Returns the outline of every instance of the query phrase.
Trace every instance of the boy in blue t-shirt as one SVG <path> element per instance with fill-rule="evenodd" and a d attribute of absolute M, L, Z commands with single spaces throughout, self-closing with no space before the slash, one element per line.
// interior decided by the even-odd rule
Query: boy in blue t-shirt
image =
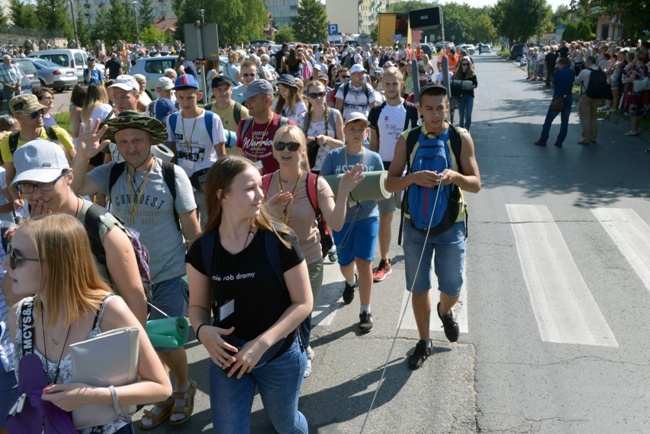
<path fill-rule="evenodd" d="M 372 272 L 372 265 L 378 233 L 379 217 L 377 202 L 373 200 L 361 201 L 355 201 L 351 197 L 347 197 L 348 205 L 345 211 L 345 223 L 339 232 L 333 230 L 334 240 L 338 250 L 338 260 L 341 271 L 346 281 L 343 297 L 345 304 L 350 304 L 354 298 L 354 289 L 358 284 L 360 295 L 360 315 L 359 332 L 368 333 L 373 328 L 373 323 L 370 305 L 373 281 Z M 383 163 L 380 155 L 363 147 L 363 142 L 368 130 L 369 123 L 365 115 L 355 111 L 349 115 L 344 126 L 344 133 L 346 141 L 346 146 L 332 150 L 327 155 L 323 163 L 320 174 L 325 175 L 345 173 L 352 170 L 358 164 L 363 165 L 363 172 L 379 171 L 383 170 Z"/>

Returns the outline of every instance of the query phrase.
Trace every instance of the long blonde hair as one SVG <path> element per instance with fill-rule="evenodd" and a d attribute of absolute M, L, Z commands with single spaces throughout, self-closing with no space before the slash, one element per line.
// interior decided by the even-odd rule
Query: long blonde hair
<path fill-rule="evenodd" d="M 87 89 L 86 99 L 82 108 L 81 117 L 85 121 L 89 120 L 92 113 L 95 108 L 103 104 L 108 104 L 109 102 L 108 94 L 104 85 L 98 84 L 90 84 Z"/>
<path fill-rule="evenodd" d="M 112 293 L 109 287 L 102 279 L 97 270 L 86 229 L 75 217 L 65 214 L 41 215 L 25 221 L 18 229 L 27 233 L 33 241 L 39 261 L 48 265 L 47 279 L 41 274 L 40 288 L 36 298 L 44 301 L 46 320 L 43 326 L 51 327 L 57 324 L 58 317 L 63 316 L 65 326 L 70 326 L 86 313 L 97 311 L 106 295 Z M 37 309 L 43 308 L 41 303 L 36 303 Z"/>
<path fill-rule="evenodd" d="M 273 139 L 273 147 L 277 144 L 285 133 L 289 134 L 296 142 L 300 144 L 300 149 L 296 152 L 300 152 L 300 164 L 302 169 L 310 173 L 309 163 L 307 153 L 307 147 L 305 133 L 297 126 L 288 124 L 279 128 L 276 132 Z"/>
<path fill-rule="evenodd" d="M 229 192 L 233 181 L 236 176 L 249 168 L 253 168 L 259 170 L 255 164 L 248 159 L 243 157 L 230 155 L 218 160 L 211 167 L 208 172 L 204 188 L 208 218 L 203 234 L 213 230 L 217 230 L 221 222 L 223 212 L 221 202 L 221 198 Z M 279 228 L 280 222 L 272 218 L 266 211 L 264 207 L 261 207 L 259 214 L 251 219 L 251 226 L 261 230 L 268 230 L 273 232 L 279 236 L 279 233 L 290 233 L 289 229 Z M 279 239 L 287 248 L 291 246 L 281 238 Z M 216 194 L 220 191 L 220 195 Z"/>

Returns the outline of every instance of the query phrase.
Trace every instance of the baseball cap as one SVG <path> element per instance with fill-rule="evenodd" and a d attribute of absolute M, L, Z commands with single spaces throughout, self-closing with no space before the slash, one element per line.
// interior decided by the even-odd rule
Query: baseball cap
<path fill-rule="evenodd" d="M 369 122 L 367 118 L 363 113 L 359 112 L 352 112 L 346 120 L 344 125 L 346 125 L 351 122 L 357 121 L 361 121 L 360 120 L 365 122 L 366 126 L 369 126 Z"/>
<path fill-rule="evenodd" d="M 282 84 L 290 87 L 297 88 L 295 77 L 289 74 L 284 74 L 277 80 L 277 84 Z"/>
<path fill-rule="evenodd" d="M 253 97 L 259 94 L 269 95 L 272 96 L 274 92 L 273 91 L 273 86 L 266 80 L 258 79 L 251 82 L 248 87 L 244 92 L 242 96 L 245 100 L 246 99 Z M 280 83 L 279 79 L 277 83 Z"/>
<path fill-rule="evenodd" d="M 102 138 L 115 142 L 115 134 L 119 131 L 130 128 L 142 130 L 151 134 L 152 138 L 152 144 L 163 143 L 168 139 L 166 126 L 157 119 L 142 114 L 136 111 L 128 110 L 122 112 L 117 116 L 101 124 L 100 128 L 107 124 L 108 129 Z"/>
<path fill-rule="evenodd" d="M 228 77 L 222 76 L 218 76 L 213 79 L 211 85 L 212 88 L 216 88 L 220 85 L 224 83 L 228 84 L 229 86 L 233 87 L 233 83 Z"/>
<path fill-rule="evenodd" d="M 174 84 L 172 80 L 170 78 L 163 76 L 158 79 L 156 88 L 160 88 L 163 90 L 170 90 L 174 88 Z"/>
<path fill-rule="evenodd" d="M 175 90 L 184 89 L 190 88 L 199 89 L 198 83 L 196 79 L 193 75 L 189 74 L 183 74 L 178 76 L 176 80 L 174 88 Z"/>
<path fill-rule="evenodd" d="M 447 89 L 446 87 L 439 84 L 426 84 L 428 85 L 422 87 L 420 90 L 420 95 L 429 90 L 434 89 L 440 90 L 444 90 L 444 94 L 447 95 Z"/>
<path fill-rule="evenodd" d="M 27 114 L 31 114 L 47 107 L 39 103 L 38 99 L 35 95 L 31 94 L 21 94 L 14 97 L 10 100 L 9 105 L 13 114 L 20 113 Z"/>
<path fill-rule="evenodd" d="M 349 70 L 350 73 L 365 73 L 365 70 L 362 65 L 358 64 L 354 64 Z"/>
<path fill-rule="evenodd" d="M 97 59 L 93 56 L 88 56 L 87 61 L 89 62 L 93 61 L 93 62 Z"/>
<path fill-rule="evenodd" d="M 13 155 L 16 174 L 11 185 L 13 186 L 20 182 L 29 181 L 46 183 L 51 182 L 57 178 L 63 171 L 70 168 L 63 149 L 60 145 L 54 143 L 43 139 L 37 139 L 26 143 L 17 149 Z"/>
<path fill-rule="evenodd" d="M 109 88 L 117 87 L 124 90 L 128 91 L 135 90 L 139 90 L 139 85 L 135 78 L 129 75 L 124 74 L 118 76 L 113 83 Z"/>
<path fill-rule="evenodd" d="M 159 98 L 156 103 L 155 108 L 155 117 L 161 122 L 165 123 L 169 114 L 175 111 L 174 103 L 170 99 L 166 98 Z"/>

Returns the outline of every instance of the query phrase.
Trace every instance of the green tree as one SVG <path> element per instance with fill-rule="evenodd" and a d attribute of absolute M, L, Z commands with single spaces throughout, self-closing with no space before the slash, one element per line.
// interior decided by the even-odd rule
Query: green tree
<path fill-rule="evenodd" d="M 499 0 L 495 6 L 492 17 L 499 34 L 508 38 L 511 44 L 517 42 L 524 42 L 537 33 L 538 27 L 538 14 L 540 6 L 542 7 L 542 22 L 544 22 L 550 14 L 551 10 L 546 4 L 546 0 Z"/>
<path fill-rule="evenodd" d="M 144 29 L 154 24 L 155 18 L 154 10 L 152 4 L 152 0 L 141 0 L 139 5 L 138 12 L 139 23 L 141 28 Z"/>
<path fill-rule="evenodd" d="M 605 13 L 611 17 L 617 17 L 623 25 L 623 37 L 632 41 L 639 39 L 647 40 L 648 36 L 647 33 L 650 26 L 650 6 L 646 1 L 630 0 L 599 0 L 597 5 L 602 5 L 601 12 Z"/>
<path fill-rule="evenodd" d="M 473 36 L 471 40 L 474 42 L 490 42 L 495 41 L 497 37 L 497 33 L 491 18 L 485 13 L 481 13 L 473 22 L 472 34 Z"/>
<path fill-rule="evenodd" d="M 378 24 L 373 24 L 371 27 L 371 29 L 369 35 L 372 43 L 375 44 L 378 42 Z"/>
<path fill-rule="evenodd" d="M 135 40 L 134 23 L 134 16 L 131 8 L 131 4 L 124 0 L 110 0 L 110 9 L 102 19 L 102 25 L 106 26 L 103 40 L 110 46 L 119 40 L 124 40 L 131 43 Z M 96 25 L 99 24 L 99 19 Z M 105 8 L 102 12 L 106 10 Z"/>
<path fill-rule="evenodd" d="M 50 30 L 63 30 L 65 37 L 69 39 L 74 39 L 74 33 L 72 24 L 69 15 L 70 15 L 65 3 L 65 0 L 37 0 L 36 7 L 36 13 L 39 23 L 39 28 Z"/>
<path fill-rule="evenodd" d="M 36 9 L 35 5 L 24 2 L 20 0 L 10 0 L 10 4 L 9 8 L 11 21 L 12 21 L 14 27 L 35 29 L 39 27 L 39 21 L 36 14 Z"/>
<path fill-rule="evenodd" d="M 570 9 L 566 6 L 560 4 L 553 13 L 551 17 L 551 21 L 554 26 L 566 24 L 570 23 L 570 17 L 571 13 Z"/>
<path fill-rule="evenodd" d="M 3 10 L 0 10 L 0 26 L 7 26 L 8 24 L 8 19 Z"/>
<path fill-rule="evenodd" d="M 90 29 L 86 21 L 84 21 L 83 17 L 80 13 L 76 20 L 77 24 L 77 32 L 80 44 L 87 47 L 91 44 Z"/>
<path fill-rule="evenodd" d="M 307 43 L 319 43 L 327 40 L 327 28 L 328 22 L 325 7 L 317 0 L 302 0 L 298 8 L 297 16 L 293 20 L 293 30 L 298 40 Z"/>
<path fill-rule="evenodd" d="M 274 40 L 278 44 L 282 44 L 286 42 L 290 42 L 296 40 L 295 36 L 291 27 L 287 26 L 283 26 L 276 32 Z"/>
<path fill-rule="evenodd" d="M 151 25 L 140 30 L 140 33 L 142 42 L 149 45 L 154 44 L 159 40 L 165 43 L 171 43 L 172 41 L 170 36 L 168 36 L 166 32 L 158 30 L 158 29 L 153 23 Z"/>
<path fill-rule="evenodd" d="M 424 1 L 410 0 L 406 1 L 401 1 L 393 3 L 388 7 L 387 12 L 390 13 L 407 13 L 413 10 L 431 8 L 439 5 L 433 3 L 429 3 Z"/>
<path fill-rule="evenodd" d="M 110 41 L 108 38 L 108 30 L 111 20 L 110 9 L 105 7 L 100 9 L 99 13 L 96 17 L 95 22 L 89 32 L 90 39 L 94 41 L 95 40 L 103 40 L 107 45 L 109 47 L 114 44 L 115 41 Z"/>

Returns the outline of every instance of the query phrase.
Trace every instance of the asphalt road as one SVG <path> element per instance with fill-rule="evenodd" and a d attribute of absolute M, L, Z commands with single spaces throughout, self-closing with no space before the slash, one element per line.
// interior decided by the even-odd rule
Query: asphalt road
<path fill-rule="evenodd" d="M 650 303 L 650 154 L 644 152 L 647 142 L 623 136 L 627 126 L 601 122 L 597 145 L 579 146 L 580 130 L 575 106 L 564 148 L 534 146 L 551 98 L 541 83 L 526 82 L 524 72 L 515 64 L 487 54 L 475 56 L 478 80 L 472 128 L 483 186 L 479 195 L 466 194 L 470 219 L 464 296 L 459 315 L 462 333 L 458 344 L 447 343 L 437 318 L 431 319 L 435 352 L 418 371 L 409 371 L 404 361 L 417 341 L 417 331 L 406 295 L 402 249 L 396 245 L 397 217 L 392 248 L 393 273 L 373 288 L 374 331 L 361 337 L 357 332 L 358 297 L 347 307 L 340 300 L 343 284 L 336 264 L 326 264 L 325 285 L 313 314 L 316 322 L 312 344 L 316 354 L 313 373 L 304 383 L 299 407 L 309 421 L 311 433 L 360 433 L 381 433 L 648 433 L 650 401 L 646 392 L 650 387 L 650 325 L 647 320 Z M 208 363 L 204 349 L 194 339 L 187 344 L 191 376 L 199 382 L 194 417 L 182 427 L 161 426 L 154 432 L 212 432 L 208 395 Z M 251 433 L 274 432 L 257 396 L 251 415 Z M 559 129 L 559 117 L 551 130 L 551 144 Z M 365 419 L 377 387 L 381 386 L 369 416 Z"/>

